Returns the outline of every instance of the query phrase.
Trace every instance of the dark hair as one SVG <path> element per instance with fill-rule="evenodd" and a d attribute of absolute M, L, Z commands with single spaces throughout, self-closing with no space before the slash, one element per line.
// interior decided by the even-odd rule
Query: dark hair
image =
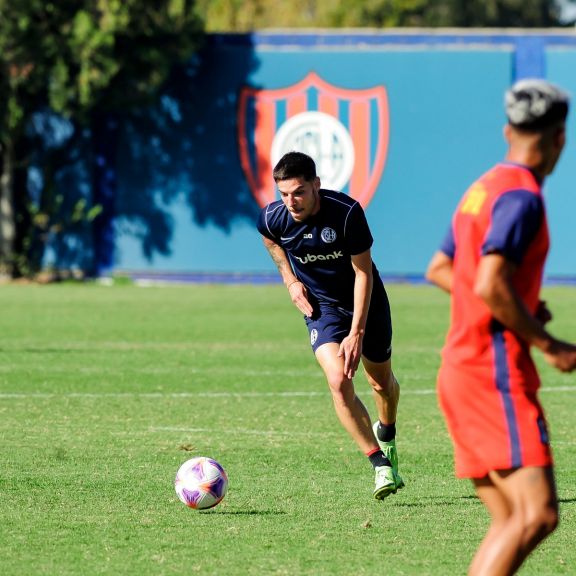
<path fill-rule="evenodd" d="M 316 177 L 316 166 L 314 160 L 309 156 L 301 152 L 292 151 L 285 154 L 278 162 L 274 168 L 273 175 L 275 182 L 301 177 L 308 181 L 313 181 Z"/>

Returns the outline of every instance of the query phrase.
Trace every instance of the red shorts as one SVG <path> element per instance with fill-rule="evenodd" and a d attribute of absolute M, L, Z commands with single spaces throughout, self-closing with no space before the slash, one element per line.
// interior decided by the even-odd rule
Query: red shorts
<path fill-rule="evenodd" d="M 444 364 L 440 370 L 438 378 L 438 398 L 454 445 L 456 476 L 462 478 L 482 478 L 493 470 L 505 470 L 530 466 L 540 467 L 552 465 L 552 457 L 544 414 L 535 390 L 520 386 L 503 386 L 491 378 L 486 378 L 469 371 L 455 368 Z"/>

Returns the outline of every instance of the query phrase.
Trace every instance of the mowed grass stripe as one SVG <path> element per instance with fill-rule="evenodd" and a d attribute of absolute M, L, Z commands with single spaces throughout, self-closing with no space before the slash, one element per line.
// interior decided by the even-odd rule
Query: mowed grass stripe
<path fill-rule="evenodd" d="M 95 392 L 73 393 L 0 393 L 0 398 L 6 399 L 47 398 L 143 398 L 153 399 L 170 398 L 253 398 L 259 397 L 270 398 L 313 397 L 329 397 L 329 392 L 300 391 L 280 392 L 234 392 L 187 392 L 171 393 L 155 392 L 147 393 L 139 392 L 99 393 Z M 539 391 L 543 393 L 576 392 L 576 386 L 557 386 L 543 388 Z M 431 395 L 436 393 L 435 389 L 425 389 L 413 390 L 402 388 L 402 395 Z"/>

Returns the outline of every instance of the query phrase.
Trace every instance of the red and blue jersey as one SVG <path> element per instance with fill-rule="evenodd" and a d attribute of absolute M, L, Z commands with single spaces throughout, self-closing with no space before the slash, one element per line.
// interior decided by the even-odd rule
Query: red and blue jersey
<path fill-rule="evenodd" d="M 499 253 L 517 266 L 512 281 L 515 289 L 530 312 L 534 314 L 537 310 L 545 261 L 549 246 L 549 237 L 541 184 L 535 175 L 526 167 L 510 163 L 500 163 L 485 174 L 468 189 L 457 207 L 450 230 L 441 248 L 453 261 L 451 324 L 442 354 L 443 364 L 475 373 L 483 381 L 495 385 L 500 390 L 513 390 L 515 386 L 535 390 L 539 384 L 539 380 L 526 343 L 492 317 L 489 307 L 473 292 L 479 261 L 484 254 Z"/>
<path fill-rule="evenodd" d="M 497 253 L 516 265 L 512 280 L 515 289 L 529 311 L 536 314 L 544 266 L 549 244 L 548 230 L 540 182 L 530 170 L 520 165 L 502 162 L 486 173 L 469 188 L 458 205 L 442 249 L 453 261 L 451 324 L 442 353 L 442 363 L 438 377 L 439 400 L 455 447 L 456 474 L 460 477 L 481 478 L 493 470 L 503 470 L 526 466 L 550 466 L 552 459 L 544 413 L 536 396 L 540 381 L 529 351 L 528 344 L 494 318 L 488 306 L 473 292 L 480 260 L 485 255 Z"/>

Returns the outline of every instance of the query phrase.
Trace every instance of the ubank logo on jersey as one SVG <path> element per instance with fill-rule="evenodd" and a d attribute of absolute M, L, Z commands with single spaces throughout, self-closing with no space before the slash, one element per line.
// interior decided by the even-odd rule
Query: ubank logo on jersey
<path fill-rule="evenodd" d="M 318 254 L 320 255 L 307 254 L 303 257 L 293 255 L 299 262 L 303 264 L 312 263 L 318 261 L 324 261 L 337 259 L 343 257 L 343 251 L 334 251 L 329 254 Z"/>
<path fill-rule="evenodd" d="M 383 86 L 356 90 L 340 88 L 327 83 L 312 71 L 301 81 L 285 88 L 270 90 L 244 86 L 240 92 L 238 114 L 238 139 L 241 164 L 252 194 L 261 208 L 276 199 L 276 188 L 272 176 L 272 168 L 284 153 L 295 150 L 303 152 L 314 158 L 323 188 L 346 192 L 365 208 L 374 195 L 384 169 L 389 139 L 389 118 L 387 92 Z"/>

